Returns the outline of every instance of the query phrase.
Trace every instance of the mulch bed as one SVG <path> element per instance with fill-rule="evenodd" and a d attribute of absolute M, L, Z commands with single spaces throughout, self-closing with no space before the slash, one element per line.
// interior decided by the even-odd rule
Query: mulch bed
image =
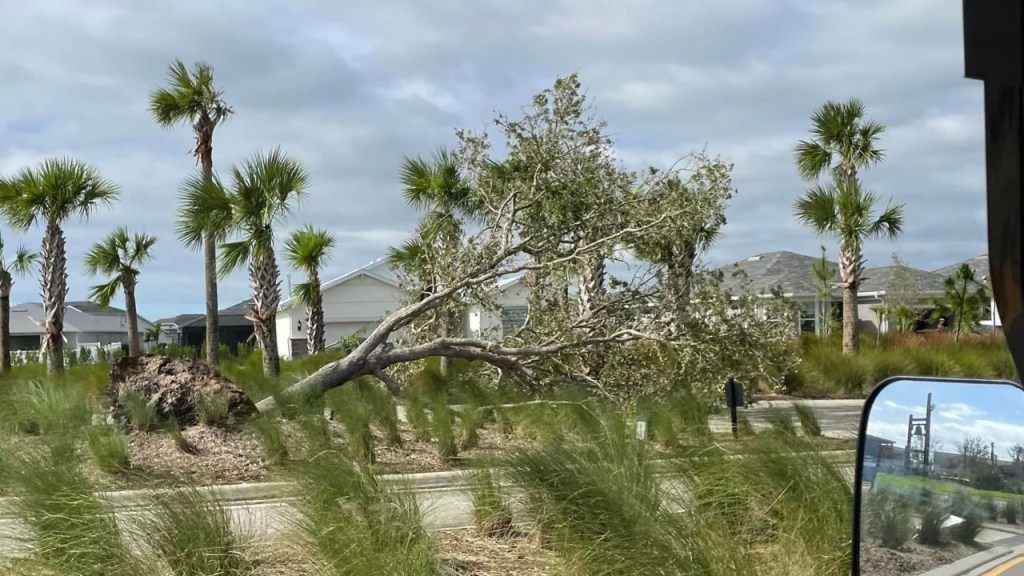
<path fill-rule="evenodd" d="M 974 547 L 955 542 L 948 543 L 940 547 L 925 546 L 912 541 L 907 543 L 899 550 L 892 550 L 888 548 L 862 545 L 860 553 L 860 573 L 881 576 L 915 576 L 948 564 L 986 549 L 982 544 Z"/>

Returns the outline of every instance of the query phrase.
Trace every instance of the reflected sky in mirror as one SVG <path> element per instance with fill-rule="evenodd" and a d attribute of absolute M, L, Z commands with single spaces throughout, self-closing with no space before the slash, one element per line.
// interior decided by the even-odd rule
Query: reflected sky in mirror
<path fill-rule="evenodd" d="M 1024 393 L 1013 386 L 987 383 L 969 384 L 958 382 L 901 380 L 890 384 L 881 391 L 872 405 L 868 419 L 867 434 L 894 441 L 898 447 L 906 442 L 909 415 L 925 417 L 927 396 L 932 393 L 932 451 L 956 452 L 955 443 L 966 437 L 979 437 L 995 444 L 996 454 L 1003 460 L 1010 460 L 1007 451 L 1015 444 L 1024 442 Z"/>

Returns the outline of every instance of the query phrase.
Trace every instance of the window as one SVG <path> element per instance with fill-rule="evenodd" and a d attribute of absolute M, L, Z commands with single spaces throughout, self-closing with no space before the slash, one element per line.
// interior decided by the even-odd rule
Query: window
<path fill-rule="evenodd" d="M 800 302 L 800 328 L 801 332 L 810 333 L 816 333 L 817 316 L 816 303 L 812 301 L 810 302 Z"/>
<path fill-rule="evenodd" d="M 526 320 L 527 310 L 527 306 L 509 306 L 501 308 L 502 334 L 505 335 L 510 334 L 522 326 Z"/>

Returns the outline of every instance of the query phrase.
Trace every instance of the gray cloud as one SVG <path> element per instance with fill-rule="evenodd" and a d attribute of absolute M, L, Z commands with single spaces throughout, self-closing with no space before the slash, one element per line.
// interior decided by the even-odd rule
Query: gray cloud
<path fill-rule="evenodd" d="M 814 254 L 823 242 L 834 255 L 836 244 L 797 226 L 790 206 L 804 188 L 793 168 L 791 147 L 807 133 L 809 115 L 824 99 L 862 98 L 871 116 L 890 127 L 883 140 L 888 159 L 865 176 L 880 197 L 907 204 L 906 233 L 896 244 L 877 240 L 866 247 L 870 264 L 881 264 L 895 250 L 913 265 L 932 269 L 985 251 L 980 85 L 963 79 L 959 4 L 934 1 L 720 0 L 716 2 L 649 0 L 478 2 L 385 0 L 357 5 L 320 0 L 184 1 L 172 3 L 96 0 L 87 9 L 71 1 L 41 0 L 8 6 L 0 23 L 0 171 L 9 172 L 51 155 L 71 154 L 92 162 L 122 187 L 122 199 L 114 209 L 68 227 L 73 298 L 85 297 L 89 281 L 80 275 L 80 255 L 102 234 L 121 223 L 160 235 L 156 260 L 144 273 L 139 298 L 143 314 L 155 317 L 202 309 L 201 258 L 176 244 L 172 224 L 179 184 L 194 166 L 189 129 L 160 130 L 147 115 L 146 95 L 163 81 L 167 63 L 174 58 L 209 61 L 237 114 L 217 132 L 214 153 L 219 172 L 255 151 L 278 145 L 304 162 L 313 176 L 310 199 L 298 209 L 291 228 L 309 222 L 335 230 L 341 242 L 328 276 L 375 259 L 407 233 L 416 217 L 402 202 L 396 172 L 403 156 L 424 153 L 454 141 L 453 128 L 483 128 L 495 110 L 513 113 L 558 76 L 578 70 L 600 115 L 607 119 L 621 156 L 628 165 L 665 164 L 702 146 L 734 162 L 738 190 L 722 240 L 705 260 L 721 265 L 767 249 L 789 249 Z M 238 273 L 222 285 L 224 306 L 247 296 L 247 281 Z M 16 284 L 15 299 L 37 299 L 34 279 Z M 25 235 L 24 242 L 38 243 L 38 231 Z"/>

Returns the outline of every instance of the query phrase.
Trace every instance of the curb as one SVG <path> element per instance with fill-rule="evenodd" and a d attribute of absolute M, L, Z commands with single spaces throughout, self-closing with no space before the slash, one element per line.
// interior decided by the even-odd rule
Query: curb
<path fill-rule="evenodd" d="M 959 560 L 951 564 L 936 568 L 921 575 L 922 576 L 963 576 L 978 568 L 995 561 L 1004 559 L 1004 557 L 1011 555 L 1014 551 L 1008 548 L 1000 546 L 997 546 L 990 549 Z"/>
<path fill-rule="evenodd" d="M 403 491 L 425 492 L 467 489 L 469 478 L 477 469 L 461 469 L 446 471 L 381 475 L 377 477 L 383 485 Z M 293 499 L 296 486 L 293 482 L 255 482 L 238 484 L 203 486 L 197 488 L 212 492 L 216 498 L 226 504 L 277 501 Z M 99 496 L 118 508 L 149 507 L 151 495 L 173 493 L 179 488 L 155 488 L 98 492 Z M 854 465 L 855 451 L 850 450 L 820 452 L 828 463 Z M 673 460 L 656 460 L 651 463 L 655 473 L 664 473 L 672 469 Z M 674 461 L 679 463 L 691 460 L 704 460 L 712 457 L 693 457 Z M 739 459 L 749 456 L 744 454 L 725 455 L 725 459 Z M 0 508 L 14 497 L 0 497 Z M 800 456 L 799 452 L 784 456 Z"/>

